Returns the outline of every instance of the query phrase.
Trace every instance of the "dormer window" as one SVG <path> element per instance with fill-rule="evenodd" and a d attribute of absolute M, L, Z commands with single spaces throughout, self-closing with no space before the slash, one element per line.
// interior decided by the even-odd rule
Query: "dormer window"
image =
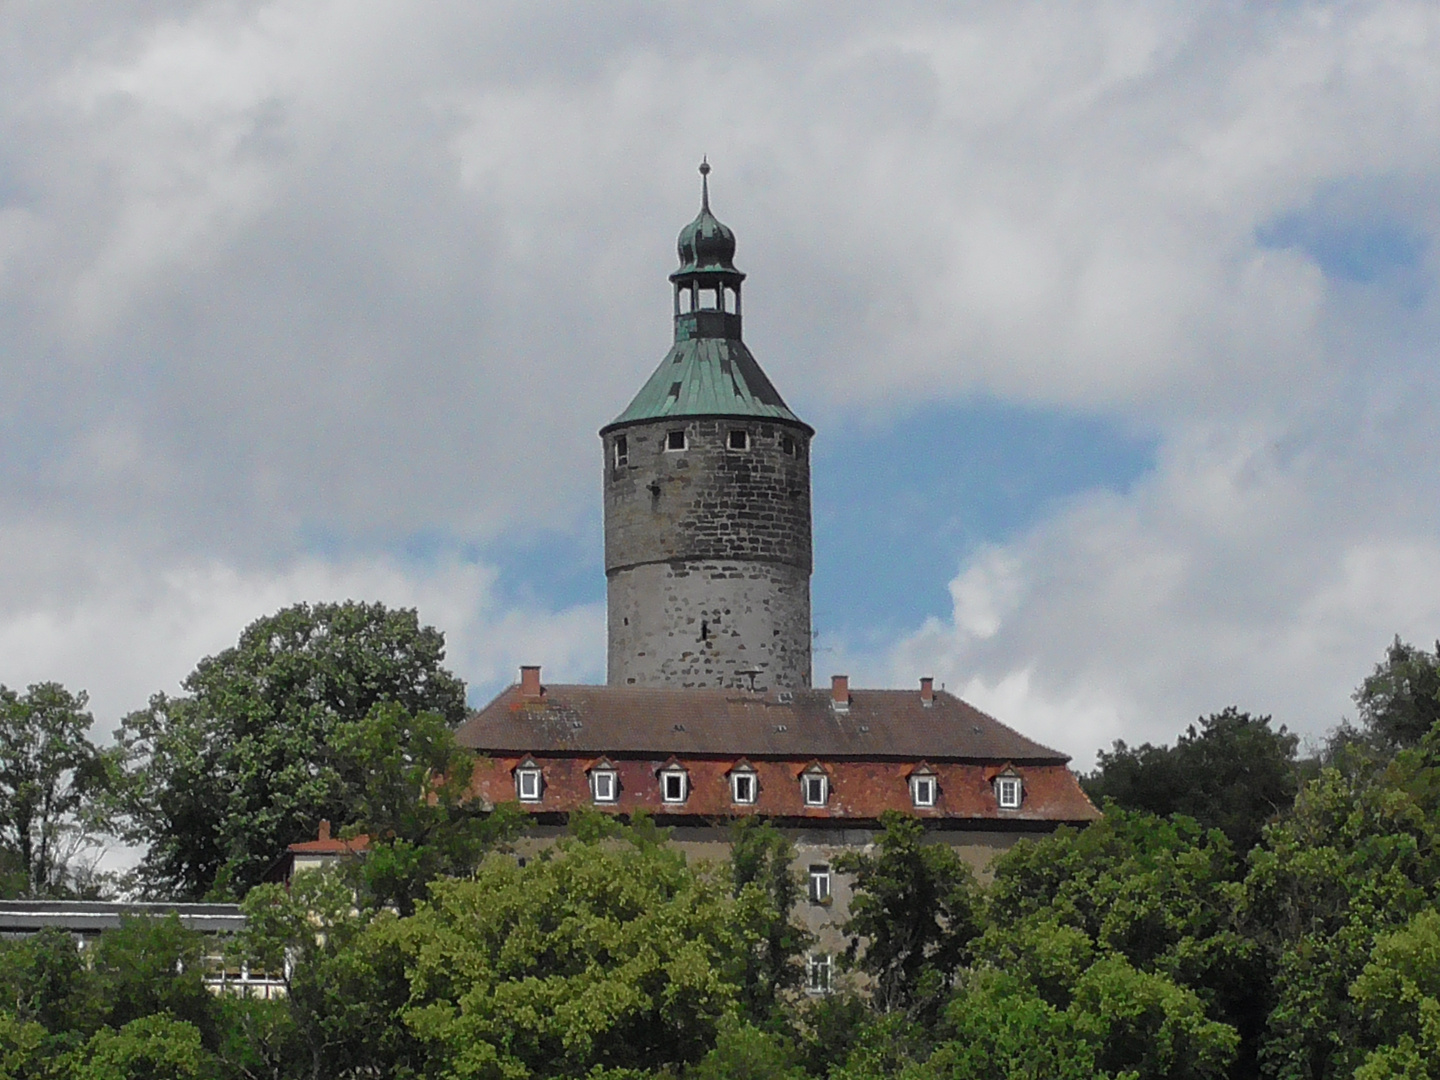
<path fill-rule="evenodd" d="M 688 776 L 685 770 L 679 767 L 672 767 L 661 770 L 660 779 L 662 801 L 667 804 L 683 804 L 688 796 Z"/>
<path fill-rule="evenodd" d="M 683 451 L 687 448 L 686 432 L 683 430 L 673 430 L 666 433 L 666 442 L 665 446 L 667 451 Z"/>
<path fill-rule="evenodd" d="M 727 444 L 729 449 L 733 451 L 743 451 L 749 449 L 749 441 L 748 432 L 741 430 L 731 430 L 728 434 L 728 439 Z"/>
<path fill-rule="evenodd" d="M 619 435 L 615 437 L 614 446 L 614 462 L 616 467 L 625 467 L 628 463 L 628 441 L 626 435 Z"/>
<path fill-rule="evenodd" d="M 531 759 L 526 759 L 514 772 L 518 800 L 523 803 L 537 803 L 541 801 L 543 790 L 543 778 L 541 768 Z"/>
<path fill-rule="evenodd" d="M 593 801 L 598 804 L 614 804 L 618 799 L 618 776 L 616 771 L 608 760 L 603 758 L 589 770 L 591 792 Z"/>
<path fill-rule="evenodd" d="M 994 783 L 997 802 L 1001 809 L 1019 809 L 1022 803 L 1023 787 L 1021 779 L 1018 775 L 1009 774 L 997 777 Z"/>
<path fill-rule="evenodd" d="M 913 805 L 917 808 L 933 808 L 936 801 L 937 779 L 932 773 L 924 772 L 917 772 L 910 777 L 910 786 Z"/>
<path fill-rule="evenodd" d="M 757 801 L 758 791 L 758 779 L 754 769 L 746 765 L 736 766 L 730 775 L 732 801 L 738 805 L 752 805 Z"/>
<path fill-rule="evenodd" d="M 802 796 L 805 805 L 811 807 L 822 807 L 827 804 L 829 791 L 829 776 L 816 765 L 801 775 Z"/>

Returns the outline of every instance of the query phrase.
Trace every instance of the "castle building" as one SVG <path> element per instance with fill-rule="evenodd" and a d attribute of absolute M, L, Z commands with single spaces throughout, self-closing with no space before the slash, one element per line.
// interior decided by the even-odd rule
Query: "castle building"
<path fill-rule="evenodd" d="M 825 990 L 847 911 L 848 885 L 829 869 L 837 853 L 872 841 L 881 813 L 898 809 L 925 820 L 935 841 L 953 845 L 978 872 L 1019 837 L 1098 819 L 1062 753 L 1038 744 L 923 678 L 910 690 L 850 688 L 847 676 L 833 675 L 828 689 L 812 689 L 809 579 L 812 567 L 810 441 L 815 432 L 789 409 L 742 340 L 742 274 L 734 265 L 735 237 L 710 211 L 707 164 L 702 164 L 701 212 L 680 234 L 673 286 L 674 346 L 627 408 L 602 430 L 608 620 L 607 685 L 546 685 L 539 666 L 521 667 L 520 678 L 461 726 L 458 742 L 478 752 L 472 794 L 486 804 L 517 803 L 532 815 L 534 844 L 561 832 L 571 811 L 584 807 L 625 816 L 643 808 L 674 830 L 673 841 L 697 857 L 724 858 L 730 821 L 760 814 L 790 833 L 811 898 L 801 915 L 819 941 L 809 969 L 811 989 Z"/>

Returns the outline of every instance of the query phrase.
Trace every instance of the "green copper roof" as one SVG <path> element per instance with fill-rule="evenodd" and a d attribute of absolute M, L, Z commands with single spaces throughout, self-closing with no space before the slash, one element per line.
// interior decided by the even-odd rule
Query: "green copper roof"
<path fill-rule="evenodd" d="M 679 416 L 723 416 L 768 418 L 805 425 L 787 406 L 742 341 L 737 338 L 703 337 L 678 340 L 627 409 L 608 426 Z"/>

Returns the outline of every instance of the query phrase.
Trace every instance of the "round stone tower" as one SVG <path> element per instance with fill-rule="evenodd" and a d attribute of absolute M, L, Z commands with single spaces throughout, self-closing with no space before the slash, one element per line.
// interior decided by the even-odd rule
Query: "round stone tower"
<path fill-rule="evenodd" d="M 807 688 L 811 685 L 810 577 L 812 562 L 809 443 L 814 431 L 791 412 L 741 340 L 741 272 L 734 267 L 735 235 L 712 215 L 708 202 L 708 164 L 702 164 L 702 205 L 699 215 L 679 233 L 679 269 L 669 277 L 674 289 L 674 346 L 626 410 L 601 431 L 605 462 L 605 546 L 608 604 L 608 684 L 616 686 Z"/>

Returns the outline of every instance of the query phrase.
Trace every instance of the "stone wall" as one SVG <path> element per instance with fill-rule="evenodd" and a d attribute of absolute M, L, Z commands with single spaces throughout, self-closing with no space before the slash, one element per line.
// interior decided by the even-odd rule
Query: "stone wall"
<path fill-rule="evenodd" d="M 605 539 L 609 610 L 609 680 L 610 685 L 747 686 L 750 680 L 736 672 L 759 671 L 756 687 L 809 687 L 811 678 L 809 578 L 812 560 L 808 435 L 803 426 L 758 420 L 682 418 L 630 426 L 605 434 Z M 666 449 L 669 433 L 684 431 L 685 450 Z M 616 439 L 626 439 L 626 462 L 616 462 Z M 746 432 L 746 448 L 731 447 L 732 432 Z"/>

